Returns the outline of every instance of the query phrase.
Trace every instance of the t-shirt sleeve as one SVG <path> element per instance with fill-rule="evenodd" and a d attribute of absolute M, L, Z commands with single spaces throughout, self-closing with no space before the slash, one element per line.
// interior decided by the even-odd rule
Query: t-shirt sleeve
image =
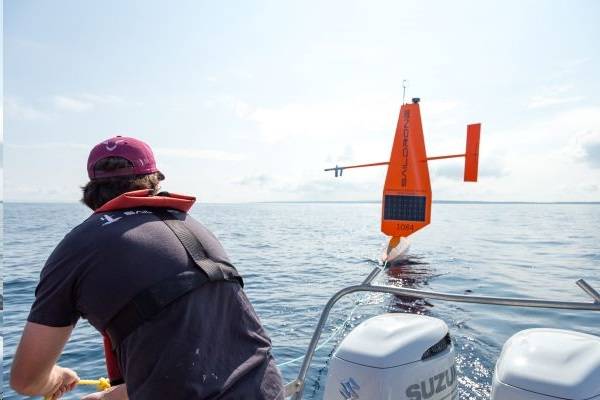
<path fill-rule="evenodd" d="M 28 321 L 48 326 L 57 327 L 62 327 L 75 325 L 80 316 L 77 306 L 75 283 L 76 283 L 75 272 L 77 268 L 77 260 L 67 250 L 68 246 L 64 239 L 52 253 L 41 271 L 40 280 L 35 292 L 35 300 L 32 306 L 28 317 Z"/>

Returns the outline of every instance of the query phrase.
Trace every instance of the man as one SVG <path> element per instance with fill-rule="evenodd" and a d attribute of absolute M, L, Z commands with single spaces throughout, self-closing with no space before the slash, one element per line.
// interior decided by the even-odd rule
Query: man
<path fill-rule="evenodd" d="M 79 380 L 75 372 L 55 364 L 78 319 L 85 318 L 104 335 L 109 375 L 115 387 L 109 391 L 88 396 L 88 399 L 128 399 L 136 400 L 169 399 L 284 399 L 281 377 L 272 357 L 270 340 L 242 289 L 243 282 L 214 235 L 186 213 L 196 200 L 191 197 L 159 192 L 159 183 L 165 176 L 158 170 L 150 147 L 137 139 L 117 136 L 100 143 L 92 149 L 88 161 L 89 182 L 83 189 L 83 202 L 95 212 L 65 237 L 50 256 L 43 269 L 33 305 L 12 365 L 11 384 L 16 391 L 26 395 L 44 395 L 54 399 L 73 389 Z"/>

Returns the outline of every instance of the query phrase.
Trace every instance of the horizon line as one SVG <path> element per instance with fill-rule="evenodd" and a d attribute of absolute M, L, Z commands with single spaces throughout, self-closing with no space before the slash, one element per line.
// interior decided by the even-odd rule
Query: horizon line
<path fill-rule="evenodd" d="M 200 204 L 221 204 L 225 205 L 230 204 L 380 204 L 382 200 L 278 200 L 274 201 L 250 201 L 228 202 L 197 202 Z M 435 204 L 566 204 L 599 205 L 600 201 L 529 201 L 509 200 L 505 201 L 495 200 L 431 200 Z M 0 204 L 83 204 L 78 201 L 28 201 L 0 200 Z"/>

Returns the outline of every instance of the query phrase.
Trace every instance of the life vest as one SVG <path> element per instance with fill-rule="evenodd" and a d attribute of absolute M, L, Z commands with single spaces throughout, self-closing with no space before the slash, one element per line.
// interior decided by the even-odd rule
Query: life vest
<path fill-rule="evenodd" d="M 144 322 L 160 312 L 171 302 L 208 282 L 221 281 L 234 281 L 243 286 L 243 280 L 232 265 L 219 263 L 209 259 L 203 249 L 199 239 L 180 221 L 174 218 L 165 209 L 173 209 L 187 213 L 196 201 L 194 197 L 175 194 L 163 193 L 153 196 L 153 191 L 144 189 L 125 193 L 118 197 L 106 203 L 94 212 L 98 213 L 140 207 L 156 208 L 154 212 L 170 229 L 178 238 L 198 268 L 198 273 L 184 272 L 169 278 L 173 285 L 180 287 L 179 291 L 171 289 L 166 294 L 169 300 L 165 301 L 165 296 L 161 296 L 161 305 L 157 306 L 153 298 L 165 281 L 140 292 L 113 317 L 102 334 L 108 376 L 112 386 L 125 382 L 119 367 L 115 350 L 117 345 Z M 144 314 L 138 313 L 140 300 L 149 304 Z"/>
<path fill-rule="evenodd" d="M 147 189 L 140 189 L 142 190 L 131 191 L 123 194 L 109 201 L 99 208 L 95 210 L 95 213 L 101 213 L 105 212 L 138 207 L 163 207 L 178 210 L 184 212 L 188 212 L 196 201 L 196 197 L 164 192 L 157 195 L 153 195 L 153 190 Z"/>

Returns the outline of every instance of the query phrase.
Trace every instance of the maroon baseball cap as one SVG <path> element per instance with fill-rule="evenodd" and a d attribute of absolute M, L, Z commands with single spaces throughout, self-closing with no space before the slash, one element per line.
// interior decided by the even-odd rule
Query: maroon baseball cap
<path fill-rule="evenodd" d="M 140 175 L 158 172 L 152 150 L 147 144 L 140 140 L 134 138 L 121 136 L 115 136 L 100 143 L 93 148 L 89 154 L 87 166 L 88 175 L 91 180 L 99 178 L 105 178 L 117 176 Z M 94 169 L 97 162 L 108 157 L 121 157 L 131 162 L 133 166 L 109 171 L 99 171 Z"/>

